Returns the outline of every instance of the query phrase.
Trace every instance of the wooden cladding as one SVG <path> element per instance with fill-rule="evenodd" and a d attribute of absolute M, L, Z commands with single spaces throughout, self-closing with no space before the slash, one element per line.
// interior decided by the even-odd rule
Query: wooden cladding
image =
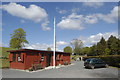
<path fill-rule="evenodd" d="M 13 54 L 9 54 L 9 61 L 13 61 Z"/>
<path fill-rule="evenodd" d="M 24 55 L 25 54 L 21 53 L 21 62 L 24 62 Z"/>

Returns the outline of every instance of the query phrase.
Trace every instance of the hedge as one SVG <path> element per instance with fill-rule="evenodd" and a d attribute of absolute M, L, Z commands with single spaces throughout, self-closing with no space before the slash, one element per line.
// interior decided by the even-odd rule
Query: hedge
<path fill-rule="evenodd" d="M 84 61 L 89 58 L 99 58 L 103 60 L 110 66 L 119 67 L 120 69 L 120 55 L 108 55 L 104 56 L 91 56 L 83 57 L 83 59 Z"/>
<path fill-rule="evenodd" d="M 9 59 L 6 57 L 0 57 L 0 59 Z"/>

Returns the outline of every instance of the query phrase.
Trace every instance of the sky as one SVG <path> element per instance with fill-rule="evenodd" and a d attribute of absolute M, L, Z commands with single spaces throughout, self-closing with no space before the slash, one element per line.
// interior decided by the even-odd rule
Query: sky
<path fill-rule="evenodd" d="M 79 39 L 83 41 L 84 46 L 91 46 L 94 44 L 95 44 L 103 37 L 107 40 L 111 34 L 117 37 L 118 31 L 118 3 L 116 2 L 23 2 L 13 3 L 3 2 L 1 7 L 2 15 L 2 27 L 0 30 L 1 33 L 2 31 L 2 40 L 0 44 L 0 45 L 5 47 L 9 47 L 9 42 L 11 38 L 11 35 L 15 29 L 22 28 L 26 31 L 26 39 L 27 39 L 29 43 L 28 45 L 27 43 L 25 48 L 32 49 L 46 50 L 49 46 L 50 47 L 53 49 L 53 33 L 54 28 L 53 26 L 54 16 L 56 19 L 56 36 L 57 50 L 59 51 L 63 51 L 63 48 L 67 46 L 71 46 L 70 43 L 73 39 Z"/>

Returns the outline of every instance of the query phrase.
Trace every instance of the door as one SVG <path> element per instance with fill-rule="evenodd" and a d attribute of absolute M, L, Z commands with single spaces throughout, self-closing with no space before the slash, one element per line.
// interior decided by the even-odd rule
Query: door
<path fill-rule="evenodd" d="M 50 66 L 51 60 L 51 54 L 47 53 L 46 56 L 46 67 Z"/>
<path fill-rule="evenodd" d="M 97 67 L 102 67 L 103 65 L 103 61 L 99 59 L 97 59 L 95 65 Z"/>
<path fill-rule="evenodd" d="M 105 66 L 105 64 L 103 60 L 99 59 L 99 67 L 101 67 Z"/>
<path fill-rule="evenodd" d="M 95 67 L 99 67 L 99 62 L 96 58 L 94 61 L 93 59 L 93 64 Z"/>

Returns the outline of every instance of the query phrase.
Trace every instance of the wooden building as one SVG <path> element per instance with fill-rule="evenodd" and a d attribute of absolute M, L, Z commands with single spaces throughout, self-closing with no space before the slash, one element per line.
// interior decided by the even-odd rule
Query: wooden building
<path fill-rule="evenodd" d="M 10 64 L 10 68 L 17 69 L 21 69 L 25 70 L 30 68 L 30 66 L 31 68 L 33 64 L 41 64 L 43 68 L 44 67 L 53 66 L 53 51 L 46 51 L 40 50 L 26 49 L 22 49 L 18 50 L 12 50 L 7 52 L 10 52 L 9 57 Z M 58 52 L 56 52 L 56 57 L 54 58 L 56 58 L 55 62 L 56 66 L 59 65 L 64 65 L 64 64 L 66 61 L 69 65 L 70 61 L 70 53 Z"/>

